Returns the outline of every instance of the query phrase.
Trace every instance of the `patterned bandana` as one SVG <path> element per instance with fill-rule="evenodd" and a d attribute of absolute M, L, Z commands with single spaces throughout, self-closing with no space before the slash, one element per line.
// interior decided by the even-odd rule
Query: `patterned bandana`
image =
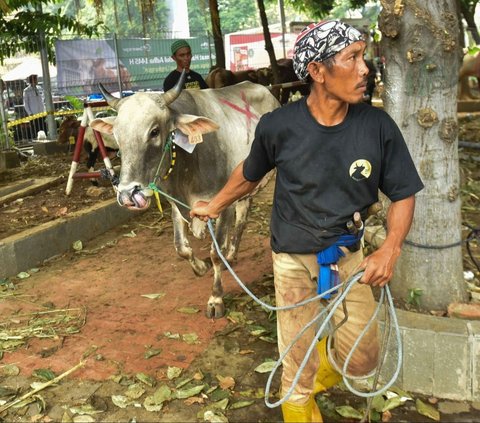
<path fill-rule="evenodd" d="M 311 62 L 322 62 L 333 56 L 351 44 L 357 41 L 363 40 L 362 35 L 358 30 L 349 25 L 337 20 L 330 20 L 307 26 L 298 36 L 295 43 L 293 58 L 293 65 L 295 73 L 300 80 L 305 80 L 308 76 L 307 66 Z"/>

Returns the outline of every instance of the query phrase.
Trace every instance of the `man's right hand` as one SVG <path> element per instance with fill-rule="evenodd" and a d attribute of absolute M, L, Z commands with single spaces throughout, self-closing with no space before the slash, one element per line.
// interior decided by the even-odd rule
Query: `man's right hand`
<path fill-rule="evenodd" d="M 197 218 L 206 222 L 210 219 L 214 219 L 218 218 L 219 212 L 211 210 L 210 203 L 205 201 L 200 200 L 195 203 L 189 214 L 191 218 L 197 217 Z"/>

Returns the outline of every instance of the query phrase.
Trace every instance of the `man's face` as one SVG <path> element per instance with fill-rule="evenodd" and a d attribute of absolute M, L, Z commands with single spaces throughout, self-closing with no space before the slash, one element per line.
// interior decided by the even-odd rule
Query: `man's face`
<path fill-rule="evenodd" d="M 190 47 L 183 47 L 179 49 L 178 49 L 174 55 L 172 57 L 175 61 L 177 65 L 177 68 L 182 69 L 186 69 L 187 71 L 191 68 L 190 67 L 192 56 Z"/>
<path fill-rule="evenodd" d="M 357 41 L 336 54 L 333 66 L 330 68 L 325 67 L 325 74 L 324 86 L 327 91 L 333 98 L 350 103 L 357 103 L 362 101 L 366 88 L 368 70 L 363 57 L 367 44 L 363 41 Z"/>

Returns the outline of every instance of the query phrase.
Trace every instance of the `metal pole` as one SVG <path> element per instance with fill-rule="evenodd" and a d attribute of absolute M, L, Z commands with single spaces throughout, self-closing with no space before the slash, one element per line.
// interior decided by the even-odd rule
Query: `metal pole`
<path fill-rule="evenodd" d="M 51 141 L 57 138 L 57 128 L 54 116 L 55 111 L 52 97 L 50 76 L 49 72 L 48 51 L 47 53 L 45 34 L 43 30 L 39 28 L 38 32 L 40 48 L 40 55 L 42 66 L 42 73 L 43 87 L 45 98 L 45 104 L 47 113 L 47 117 L 48 137 Z M 36 6 L 38 12 L 42 12 L 42 8 L 40 4 Z"/>
<path fill-rule="evenodd" d="M 282 33 L 283 54 L 283 58 L 286 58 L 286 45 L 285 41 L 286 27 L 285 17 L 284 2 L 283 0 L 278 0 L 281 23 Z"/>
<path fill-rule="evenodd" d="M 123 96 L 123 89 L 122 85 L 121 74 L 120 63 L 118 53 L 118 40 L 115 32 L 113 35 L 114 46 L 115 56 L 117 71 L 117 78 L 120 96 L 121 99 Z"/>
<path fill-rule="evenodd" d="M 3 142 L 0 142 L 0 147 L 3 147 L 0 149 L 6 150 L 8 149 L 9 141 L 8 132 L 7 121 L 7 117 L 5 111 L 3 94 L 4 88 L 4 84 L 3 80 L 0 79 L 0 99 L 1 97 L 0 106 L 0 117 L 2 121 L 2 127 L 4 134 L 4 138 Z M 0 140 L 2 140 L 2 137 L 0 137 Z"/>

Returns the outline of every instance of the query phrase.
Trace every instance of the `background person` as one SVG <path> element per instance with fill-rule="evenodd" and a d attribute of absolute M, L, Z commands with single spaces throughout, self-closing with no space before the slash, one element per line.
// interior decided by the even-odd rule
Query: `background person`
<path fill-rule="evenodd" d="M 45 112 L 45 108 L 43 95 L 43 91 L 37 86 L 38 82 L 38 76 L 32 73 L 27 79 L 28 84 L 23 93 L 23 101 L 25 110 L 28 116 L 29 116 Z M 45 122 L 44 117 L 40 117 L 31 121 L 32 135 L 31 133 L 32 138 L 37 136 L 37 135 L 40 130 L 45 131 Z"/>
<path fill-rule="evenodd" d="M 208 86 L 202 76 L 198 73 L 190 69 L 192 57 L 191 48 L 186 40 L 177 40 L 171 44 L 172 59 L 176 62 L 177 68 L 169 73 L 165 79 L 163 85 L 163 90 L 165 92 L 174 87 L 179 79 L 184 68 L 187 73 L 183 89 L 206 89 Z"/>
<path fill-rule="evenodd" d="M 353 286 L 346 298 L 348 317 L 333 334 L 330 349 L 327 337 L 321 339 L 309 360 L 289 400 L 282 405 L 284 422 L 318 422 L 323 420 L 315 400 L 315 394 L 324 391 L 339 382 L 341 378 L 331 358 L 342 368 L 348 354 L 376 307 L 371 286 L 386 286 L 390 280 L 404 240 L 412 223 L 416 194 L 423 186 L 399 128 L 387 113 L 362 102 L 366 90 L 368 69 L 363 58 L 366 44 L 358 30 L 344 23 L 334 20 L 311 25 L 303 30 L 296 40 L 293 59 L 294 70 L 300 80 L 310 81 L 310 95 L 263 116 L 258 125 L 250 154 L 233 172 L 226 184 L 210 202 L 198 201 L 189 215 L 204 219 L 217 217 L 220 212 L 235 200 L 251 192 L 267 172 L 276 167 L 277 175 L 270 227 L 276 299 L 276 306 L 291 305 L 312 297 L 336 284 L 338 279 L 345 282 L 360 270 L 365 270 L 360 281 Z M 391 201 L 387 216 L 387 238 L 380 248 L 365 258 L 359 244 L 362 233 L 353 234 L 347 229 L 357 211 L 365 220 L 369 206 L 378 201 L 379 188 Z M 277 312 L 278 347 L 281 354 L 297 335 L 322 309 L 319 300 L 295 310 Z M 367 374 L 377 366 L 379 350 L 376 324 L 368 330 L 352 356 L 347 372 L 356 376 Z M 304 357 L 315 336 L 315 330 L 311 327 L 283 360 L 280 396 L 285 396 Z M 340 306 L 333 316 L 335 327 L 346 317 Z"/>

